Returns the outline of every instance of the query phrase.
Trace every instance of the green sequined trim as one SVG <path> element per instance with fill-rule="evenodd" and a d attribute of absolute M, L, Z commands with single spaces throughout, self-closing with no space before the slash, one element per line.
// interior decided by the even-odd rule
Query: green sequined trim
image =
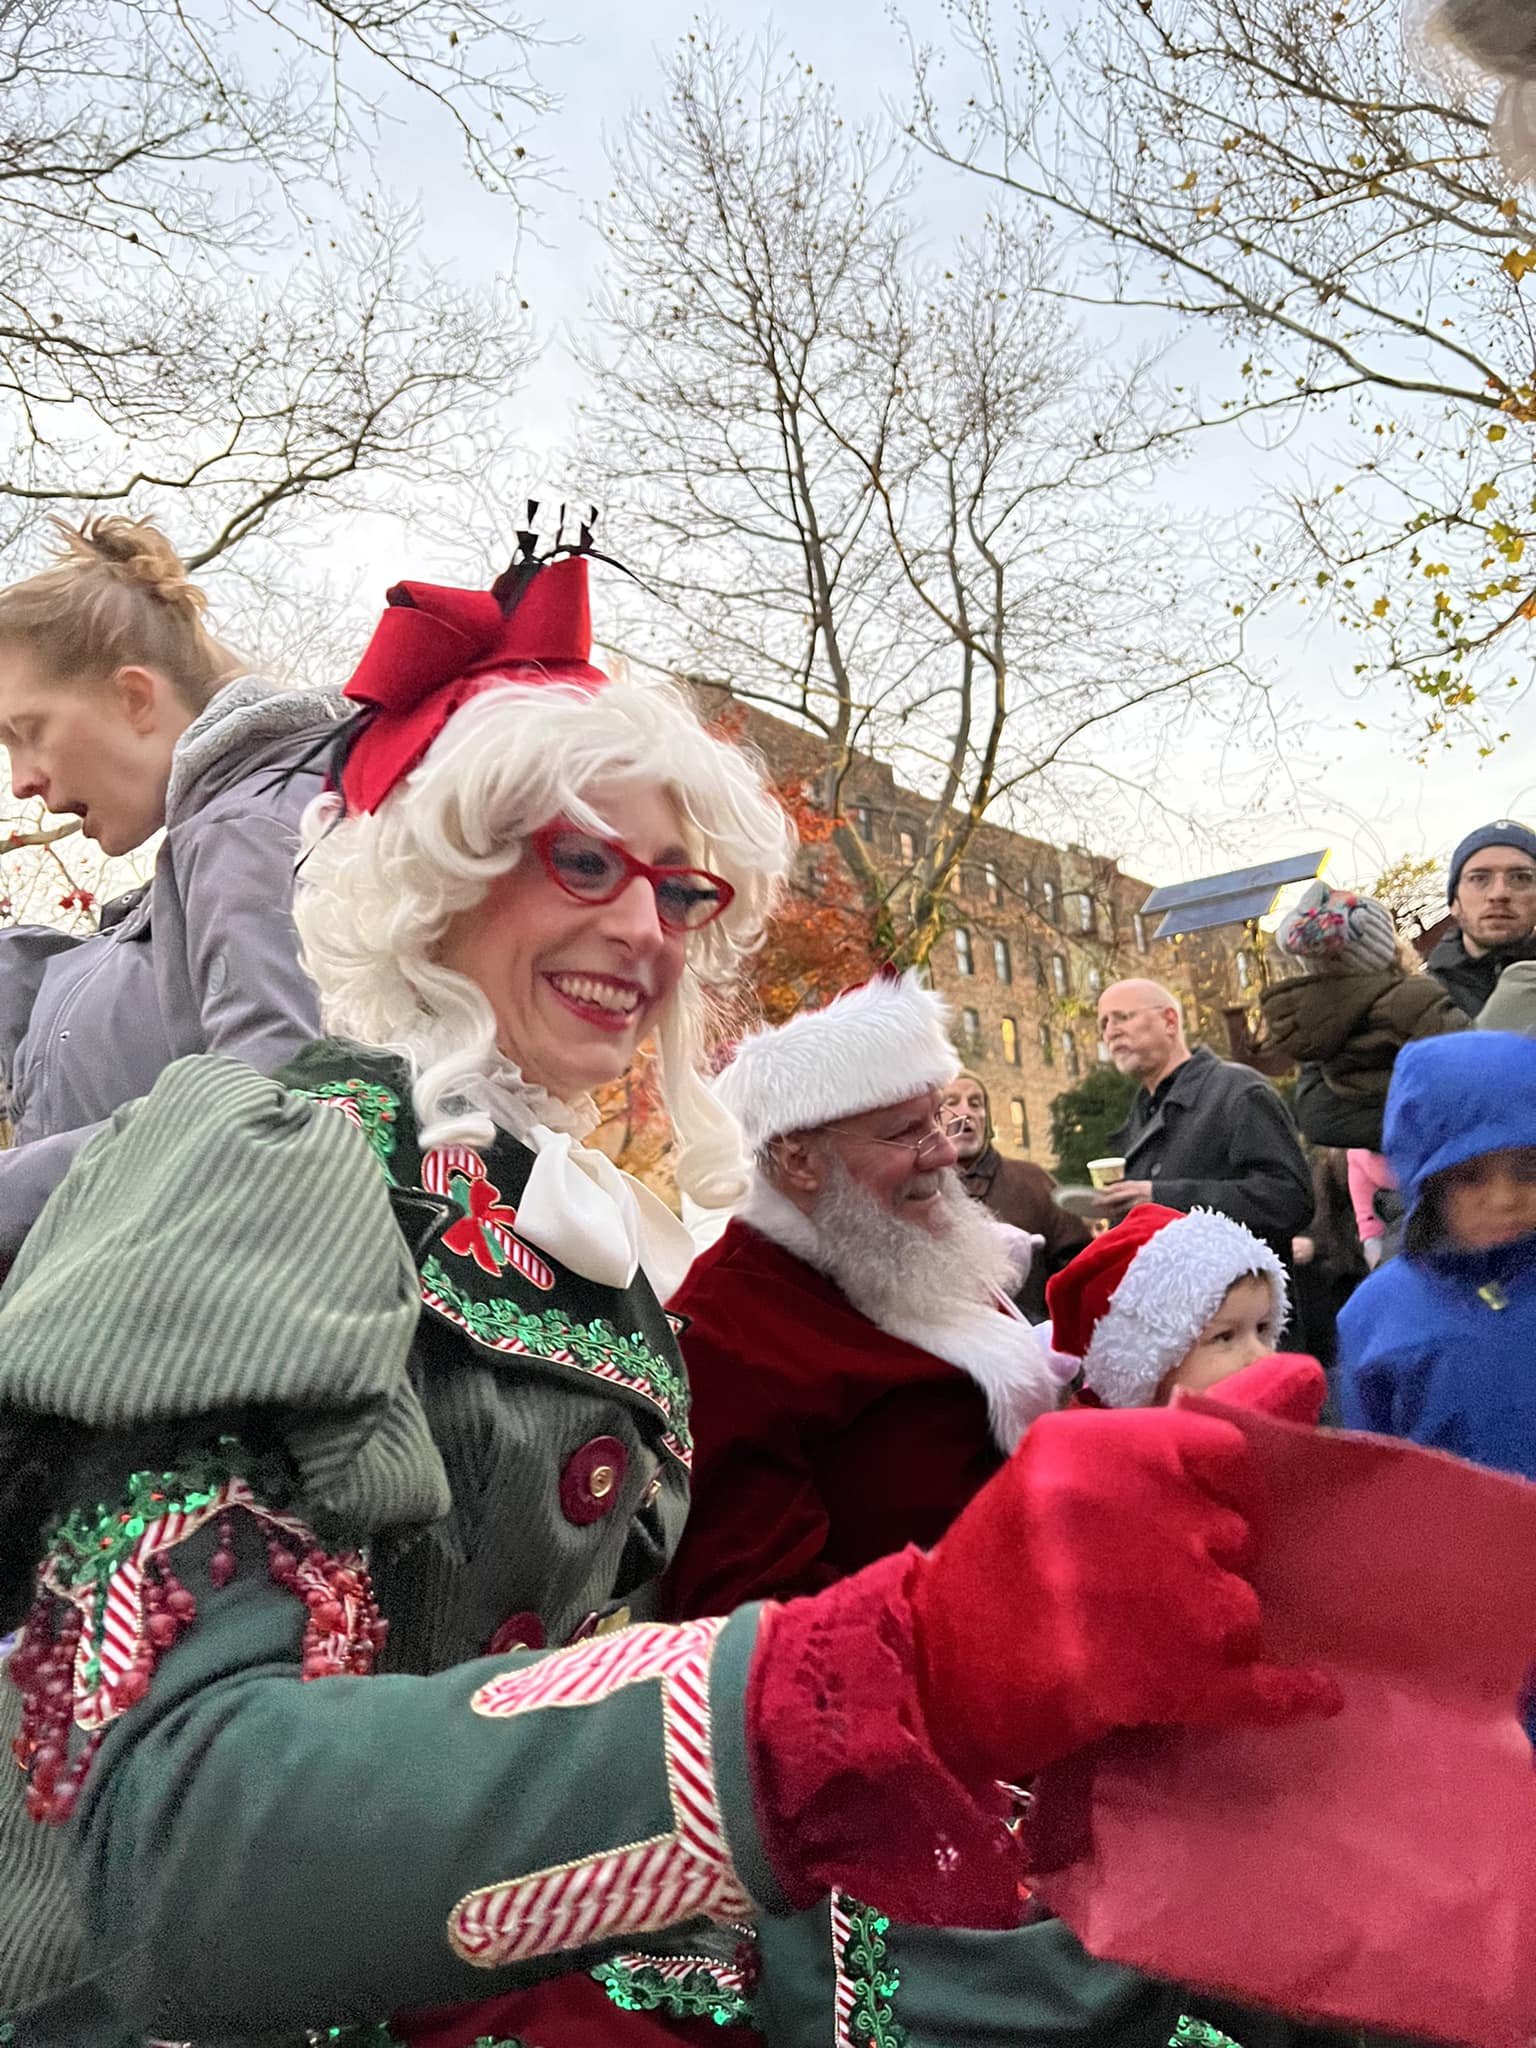
<path fill-rule="evenodd" d="M 1210 2023 L 1185 2015 L 1180 2015 L 1167 2048 L 1240 2048 L 1240 2044 Z"/>
<path fill-rule="evenodd" d="M 750 2001 L 739 1991 L 722 1986 L 703 1962 L 680 1977 L 669 1977 L 652 1965 L 638 1965 L 621 1958 L 598 1965 L 590 1973 L 616 2007 L 628 2011 L 661 2012 L 676 2018 L 707 2018 L 722 2027 L 753 2022 Z"/>
<path fill-rule="evenodd" d="M 665 1415 L 682 1447 L 692 1444 L 688 1428 L 689 1397 L 686 1377 L 671 1361 L 653 1351 L 641 1337 L 621 1335 L 605 1318 L 581 1324 L 559 1309 L 524 1310 L 506 1299 L 480 1301 L 462 1292 L 436 1255 L 426 1258 L 421 1269 L 423 1283 L 459 1316 L 477 1339 L 488 1344 L 511 1338 L 533 1355 L 549 1359 L 562 1350 L 585 1369 L 611 1367 L 628 1382 L 638 1383 Z"/>
<path fill-rule="evenodd" d="M 293 1089 L 294 1094 L 317 1100 L 349 1100 L 355 1105 L 367 1142 L 389 1177 L 396 1144 L 399 1100 L 389 1089 L 357 1078 Z"/>
<path fill-rule="evenodd" d="M 853 2048 L 908 2048 L 909 2034 L 894 2018 L 893 2002 L 901 1984 L 898 1970 L 889 1959 L 886 1937 L 889 1927 L 889 1918 L 844 1896 L 842 1902 L 851 1926 L 842 1957 L 843 1970 L 855 1996 L 846 2031 Z"/>
<path fill-rule="evenodd" d="M 46 1541 L 45 1554 L 51 1581 L 62 1593 L 89 1587 L 95 1595 L 92 1646 L 84 1672 L 86 1683 L 94 1683 L 100 1674 L 100 1657 L 105 1635 L 108 1584 L 152 1524 L 176 1513 L 193 1513 L 212 1504 L 235 1476 L 234 1468 L 222 1458 L 194 1454 L 175 1472 L 140 1471 L 129 1476 L 118 1503 L 77 1509 L 53 1528 Z M 222 1442 L 231 1450 L 238 1448 L 231 1438 Z"/>

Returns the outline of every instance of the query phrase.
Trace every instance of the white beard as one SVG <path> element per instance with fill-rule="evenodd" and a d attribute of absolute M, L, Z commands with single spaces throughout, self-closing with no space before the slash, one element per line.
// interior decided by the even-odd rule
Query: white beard
<path fill-rule="evenodd" d="M 1059 1361 L 1007 1299 L 1027 1274 L 1032 1242 L 967 1196 L 952 1171 L 935 1176 L 939 1185 L 937 1226 L 903 1219 L 877 1200 L 834 1159 L 825 1192 L 807 1216 L 758 1176 L 740 1218 L 832 1279 L 853 1308 L 879 1329 L 952 1364 L 976 1381 L 987 1396 L 992 1433 L 1000 1448 L 1011 1453 L 1032 1420 L 1056 1407 L 1076 1361 Z"/>

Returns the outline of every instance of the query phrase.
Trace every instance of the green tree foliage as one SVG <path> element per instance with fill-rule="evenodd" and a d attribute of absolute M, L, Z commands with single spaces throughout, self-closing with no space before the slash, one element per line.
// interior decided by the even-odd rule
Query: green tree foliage
<path fill-rule="evenodd" d="M 1051 1142 L 1056 1157 L 1058 1178 L 1069 1183 L 1088 1180 L 1087 1161 L 1106 1154 L 1110 1137 L 1125 1121 L 1137 1083 L 1108 1064 L 1096 1066 L 1077 1086 L 1057 1096 L 1051 1106 Z"/>

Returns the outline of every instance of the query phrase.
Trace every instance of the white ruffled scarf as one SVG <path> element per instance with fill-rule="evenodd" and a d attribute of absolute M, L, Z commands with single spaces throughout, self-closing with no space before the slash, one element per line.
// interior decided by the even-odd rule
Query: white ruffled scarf
<path fill-rule="evenodd" d="M 992 1438 L 1003 1452 L 1011 1454 L 1034 1419 L 1058 1407 L 1063 1389 L 1077 1371 L 1077 1362 L 1055 1354 L 1004 1293 L 990 1288 L 985 1298 L 966 1299 L 955 1293 L 931 1302 L 932 1314 L 891 1316 L 871 1326 L 951 1364 L 972 1379 L 986 1395 Z M 745 1223 L 846 1290 L 838 1273 L 831 1268 L 814 1221 L 758 1176 L 737 1215 Z M 1038 1242 L 996 1219 L 987 1219 L 1011 1242 L 1015 1286 L 1021 1284 Z M 963 1284 L 964 1274 L 954 1273 L 955 1286 Z"/>
<path fill-rule="evenodd" d="M 567 1104 L 525 1079 L 513 1061 L 502 1059 L 493 1075 L 476 1077 L 456 1098 L 522 1143 L 535 1157 L 516 1209 L 516 1235 L 576 1274 L 603 1286 L 623 1291 L 641 1271 L 664 1306 L 683 1281 L 698 1247 L 684 1225 L 657 1195 L 599 1151 L 580 1142 L 599 1122 L 590 1096 Z"/>

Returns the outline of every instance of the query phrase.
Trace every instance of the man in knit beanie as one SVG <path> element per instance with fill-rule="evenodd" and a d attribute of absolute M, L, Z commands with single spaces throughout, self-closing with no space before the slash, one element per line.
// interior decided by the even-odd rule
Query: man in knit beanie
<path fill-rule="evenodd" d="M 1476 1018 L 1494 991 L 1506 966 L 1517 961 L 1536 960 L 1536 830 L 1507 817 L 1477 828 L 1463 838 L 1451 858 L 1446 897 L 1458 929 L 1437 945 L 1426 964 L 1469 1017 Z"/>

